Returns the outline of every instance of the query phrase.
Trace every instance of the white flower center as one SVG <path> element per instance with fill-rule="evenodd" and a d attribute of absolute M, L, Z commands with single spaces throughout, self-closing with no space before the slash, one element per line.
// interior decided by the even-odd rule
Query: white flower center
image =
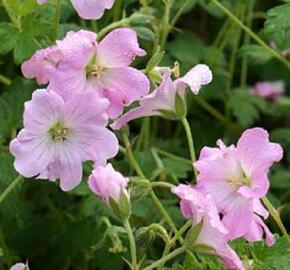
<path fill-rule="evenodd" d="M 251 186 L 252 182 L 250 178 L 246 176 L 241 176 L 243 177 L 233 178 L 226 181 L 231 184 L 236 186 L 240 186 L 244 185 L 247 186 Z"/>

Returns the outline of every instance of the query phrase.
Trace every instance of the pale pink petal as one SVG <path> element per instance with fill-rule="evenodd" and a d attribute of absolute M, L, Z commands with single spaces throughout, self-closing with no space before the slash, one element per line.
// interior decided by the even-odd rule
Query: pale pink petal
<path fill-rule="evenodd" d="M 266 175 L 269 169 L 273 164 L 273 163 L 281 160 L 283 156 L 283 148 L 278 144 L 269 142 L 269 136 L 267 131 L 261 128 L 253 128 L 245 131 L 242 135 L 237 144 L 237 149 L 241 165 L 246 176 L 250 178 L 254 183 L 250 187 L 252 190 L 252 196 L 262 197 L 267 192 L 269 184 Z"/>
<path fill-rule="evenodd" d="M 105 113 L 107 108 L 108 108 L 109 104 L 108 100 L 103 98 L 99 98 L 95 92 L 89 91 L 91 92 L 86 92 L 80 93 L 74 96 L 65 104 L 64 115 L 65 120 L 68 126 L 75 129 L 77 128 L 81 129 L 85 126 L 93 125 L 91 126 L 99 125 L 103 126 L 107 125 L 108 119 Z"/>
<path fill-rule="evenodd" d="M 56 42 L 58 49 L 62 52 L 63 56 L 60 65 L 66 65 L 71 68 L 78 69 L 86 68 L 85 67 L 91 60 L 95 53 L 95 49 L 96 39 L 97 35 L 93 32 L 85 30 L 81 30 L 76 32 L 72 31 L 68 32 L 63 40 L 57 40 Z"/>
<path fill-rule="evenodd" d="M 11 267 L 10 270 L 23 270 L 28 266 L 26 264 L 22 263 L 17 263 Z"/>
<path fill-rule="evenodd" d="M 105 67 L 117 67 L 128 66 L 134 60 L 136 56 L 143 56 L 147 53 L 142 49 L 139 46 L 136 32 L 131 29 L 127 28 L 120 28 L 112 31 L 101 41 L 97 47 L 97 62 L 100 66 Z"/>
<path fill-rule="evenodd" d="M 264 207 L 259 199 L 253 199 L 253 208 L 254 212 L 260 216 L 261 216 L 265 219 L 267 219 L 269 215 L 269 214 L 268 210 Z"/>
<path fill-rule="evenodd" d="M 64 103 L 60 96 L 55 93 L 50 93 L 44 89 L 34 90 L 32 97 L 32 100 L 25 103 L 25 109 L 23 119 L 24 117 L 24 126 L 29 129 L 30 132 L 37 133 L 43 133 L 48 131 L 58 120 L 62 119 L 63 115 L 62 111 Z"/>
<path fill-rule="evenodd" d="M 209 84 L 212 80 L 212 73 L 208 66 L 203 64 L 198 64 L 193 68 L 189 71 L 184 76 L 180 78 L 175 81 L 175 84 L 178 90 L 183 90 L 187 87 L 190 87 L 191 91 L 195 94 L 198 94 L 199 91 L 203 85 L 205 85 Z"/>
<path fill-rule="evenodd" d="M 41 5 L 42 4 L 46 3 L 48 0 L 37 0 L 37 3 Z"/>
<path fill-rule="evenodd" d="M 23 74 L 25 78 L 30 79 L 36 78 L 38 84 L 47 84 L 54 73 L 56 68 L 63 56 L 61 51 L 55 46 L 52 46 L 45 49 L 40 50 L 34 53 L 32 57 L 28 60 L 23 63 L 21 67 L 22 74 Z"/>
<path fill-rule="evenodd" d="M 85 69 L 76 69 L 69 67 L 71 66 L 63 65 L 59 65 L 57 71 L 50 79 L 50 82 L 48 86 L 48 90 L 51 91 L 55 92 L 61 96 L 65 101 L 69 100 L 71 97 L 80 92 L 86 91 L 87 83 L 87 78 Z"/>
<path fill-rule="evenodd" d="M 52 149 L 49 143 L 49 139 L 45 137 L 41 137 L 31 134 L 27 129 L 22 129 L 19 133 L 17 137 L 11 141 L 10 146 L 10 152 L 16 157 L 14 162 L 14 166 L 17 172 L 26 177 L 32 177 L 37 175 L 47 167 L 54 154 Z"/>
<path fill-rule="evenodd" d="M 278 97 L 282 95 L 285 91 L 285 85 L 283 81 L 277 81 L 271 82 L 266 81 L 262 82 L 257 82 L 254 87 L 250 89 L 250 93 L 254 95 L 260 96 L 267 99 L 274 100 Z"/>
<path fill-rule="evenodd" d="M 249 200 L 241 196 L 235 196 L 232 201 L 228 201 L 228 205 L 226 211 L 224 212 L 224 216 L 222 220 L 223 223 L 229 232 L 230 233 L 226 236 L 230 239 L 235 239 L 242 236 L 246 234 L 249 229 L 249 224 L 251 224 L 253 217 L 253 204 L 252 200 Z"/>
<path fill-rule="evenodd" d="M 88 19 L 95 20 L 99 19 L 103 16 L 105 9 L 109 9 L 112 8 L 113 4 L 114 4 L 115 0 L 71 0 L 72 3 L 79 15 L 81 17 L 84 19 Z"/>
<path fill-rule="evenodd" d="M 117 154 L 119 149 L 119 145 L 118 140 L 114 133 L 107 129 L 108 128 L 99 127 L 97 131 L 95 133 L 95 146 L 94 150 L 93 159 L 95 163 L 100 165 L 104 165 L 106 164 L 106 160 L 115 157 Z"/>
<path fill-rule="evenodd" d="M 140 100 L 140 106 L 136 108 L 131 110 L 123 115 L 118 119 L 111 125 L 113 129 L 119 129 L 131 120 L 146 116 L 162 115 L 162 111 L 170 111 L 175 112 L 175 100 L 176 90 L 173 84 L 169 74 L 164 74 L 162 82 L 159 87 L 150 94 L 146 96 Z"/>
<path fill-rule="evenodd" d="M 105 204 L 109 205 L 109 201 L 110 197 L 114 199 L 118 202 L 119 201 L 121 192 L 129 196 L 126 189 L 129 181 L 129 179 L 124 177 L 121 173 L 115 171 L 111 164 L 104 166 L 96 166 L 89 178 L 88 183 L 90 188 L 96 195 L 100 197 Z"/>
<path fill-rule="evenodd" d="M 122 67 L 118 68 L 113 68 L 107 69 L 105 73 L 101 77 L 101 81 L 103 86 L 104 96 L 113 102 L 109 105 L 112 106 L 117 105 L 119 109 L 120 105 L 126 106 L 148 94 L 149 90 L 149 81 L 147 77 L 141 72 L 133 68 L 129 67 Z M 112 118 L 116 118 L 122 111 L 110 107 L 111 111 L 116 113 L 113 115 L 108 115 Z M 119 103 L 116 102 L 118 99 Z M 118 94 L 116 97 L 116 92 Z"/>
<path fill-rule="evenodd" d="M 202 244 L 208 245 L 214 249 L 215 253 L 210 253 L 210 255 L 216 255 L 220 257 L 223 262 L 225 266 L 231 269 L 245 270 L 245 269 L 242 262 L 236 253 L 227 243 L 227 239 L 226 235 L 221 233 L 220 231 L 213 227 L 209 226 L 209 223 L 205 222 L 204 223 L 204 224 L 200 234 L 197 239 L 197 243 Z"/>

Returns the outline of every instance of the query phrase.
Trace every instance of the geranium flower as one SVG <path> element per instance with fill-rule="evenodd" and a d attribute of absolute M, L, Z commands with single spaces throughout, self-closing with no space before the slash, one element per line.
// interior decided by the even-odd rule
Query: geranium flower
<path fill-rule="evenodd" d="M 78 15 L 84 19 L 88 19 L 95 20 L 100 19 L 103 15 L 105 10 L 107 9 L 111 9 L 115 1 L 116 0 L 71 0 L 71 2 L 78 14 Z M 43 4 L 47 2 L 49 0 L 37 0 L 38 4 Z"/>
<path fill-rule="evenodd" d="M 127 184 L 128 186 L 129 179 L 124 177 L 121 173 L 115 171 L 111 164 L 107 164 L 106 166 L 97 166 L 92 173 L 88 180 L 88 184 L 90 188 L 106 205 L 110 206 L 110 197 L 114 199 L 117 203 L 120 199 L 121 193 L 124 193 L 128 198 L 129 196 L 127 189 Z"/>
<path fill-rule="evenodd" d="M 21 174 L 26 177 L 32 177 L 36 176 L 40 179 L 48 179 L 53 181 L 59 178 L 61 190 L 67 191 L 72 189 L 79 184 L 82 178 L 82 162 L 89 160 L 95 161 L 98 164 L 104 165 L 108 159 L 116 155 L 118 150 L 118 142 L 114 134 L 105 128 L 108 120 L 105 113 L 108 104 L 107 100 L 98 98 L 94 92 L 82 93 L 76 95 L 66 102 L 55 91 L 37 90 L 33 93 L 32 100 L 25 103 L 24 118 L 24 127 L 10 145 L 10 151 L 15 157 L 14 168 Z"/>
<path fill-rule="evenodd" d="M 261 239 L 265 230 L 267 243 L 271 245 L 275 240 L 273 236 L 266 227 L 260 216 L 267 218 L 268 213 L 258 199 L 265 196 L 269 188 L 268 172 L 273 163 L 281 160 L 283 155 L 283 150 L 279 144 L 269 142 L 269 137 L 268 132 L 261 128 L 253 128 L 245 131 L 239 140 L 236 147 L 232 145 L 227 148 L 220 139 L 218 143 L 219 148 L 204 147 L 201 151 L 199 160 L 194 163 L 194 166 L 199 172 L 197 179 L 197 184 L 198 188 L 207 194 L 211 194 L 219 210 L 223 215 L 222 221 L 228 230 L 230 239 L 244 236 L 250 241 Z"/>
<path fill-rule="evenodd" d="M 172 81 L 168 72 L 163 75 L 163 79 L 159 87 L 155 89 L 152 93 L 144 97 L 140 101 L 140 106 L 131 110 L 123 115 L 112 124 L 112 128 L 119 129 L 127 123 L 132 120 L 146 116 L 155 116 L 176 117 L 175 101 L 177 92 L 183 99 L 185 90 L 188 86 L 194 94 L 198 94 L 198 93 L 202 86 L 207 84 L 211 82 L 212 78 L 212 73 L 208 66 L 202 64 L 198 64 L 193 68 L 184 76 L 174 81 Z"/>
<path fill-rule="evenodd" d="M 17 263 L 13 265 L 10 269 L 11 270 L 29 270 L 29 268 L 27 264 L 21 263 Z"/>
<path fill-rule="evenodd" d="M 265 81 L 263 82 L 257 82 L 252 89 L 251 87 L 250 89 L 250 93 L 253 95 L 259 96 L 267 99 L 274 100 L 278 97 L 282 95 L 285 91 L 285 85 L 283 81 L 277 81 L 271 82 Z"/>
<path fill-rule="evenodd" d="M 99 43 L 96 42 L 96 34 L 92 32 L 82 30 L 78 32 L 69 32 L 63 40 L 57 42 L 55 48 L 62 57 L 56 61 L 51 61 L 51 55 L 40 59 L 34 56 L 29 60 L 23 64 L 22 69 L 24 76 L 28 78 L 36 77 L 39 82 L 45 80 L 41 80 L 40 75 L 45 76 L 49 82 L 48 89 L 55 90 L 66 100 L 70 99 L 75 93 L 85 91 L 96 91 L 99 96 L 106 98 L 110 101 L 108 113 L 111 118 L 115 118 L 122 113 L 123 107 L 128 105 L 149 93 L 149 81 L 143 73 L 129 66 L 136 56 L 143 56 L 147 53 L 139 47 L 136 34 L 133 30 L 126 28 L 121 28 L 112 31 Z M 35 71 L 35 66 L 39 66 L 40 70 Z"/>
<path fill-rule="evenodd" d="M 245 269 L 241 261 L 235 252 L 228 244 L 228 232 L 221 221 L 218 212 L 211 195 L 206 195 L 194 188 L 188 185 L 180 184 L 179 186 L 172 188 L 172 192 L 176 194 L 181 199 L 180 203 L 181 211 L 184 217 L 192 220 L 192 225 L 195 226 L 202 222 L 202 227 L 196 239 L 195 243 L 190 243 L 190 245 L 193 249 L 199 245 L 205 245 L 209 247 L 207 253 L 211 255 L 216 255 L 220 257 L 226 267 L 233 269 L 238 269 L 240 270 Z"/>

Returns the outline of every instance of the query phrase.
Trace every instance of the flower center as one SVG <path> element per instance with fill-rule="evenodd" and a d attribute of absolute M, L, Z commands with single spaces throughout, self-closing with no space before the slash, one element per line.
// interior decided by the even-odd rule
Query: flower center
<path fill-rule="evenodd" d="M 243 177 L 231 179 L 227 181 L 229 183 L 233 185 L 240 186 L 244 185 L 247 186 L 251 186 L 252 182 L 250 178 L 246 176 L 243 176 Z"/>
<path fill-rule="evenodd" d="M 69 129 L 65 127 L 62 123 L 58 122 L 49 130 L 52 139 L 58 141 L 64 141 L 66 140 L 68 135 Z"/>
<path fill-rule="evenodd" d="M 97 63 L 96 57 L 94 56 L 87 65 L 86 68 L 87 77 L 91 77 L 91 76 L 95 77 L 99 77 L 105 70 L 106 69 L 98 64 Z"/>
<path fill-rule="evenodd" d="M 104 68 L 100 66 L 95 64 L 96 65 L 93 65 L 90 71 L 90 74 L 93 76 L 98 77 L 104 72 Z"/>

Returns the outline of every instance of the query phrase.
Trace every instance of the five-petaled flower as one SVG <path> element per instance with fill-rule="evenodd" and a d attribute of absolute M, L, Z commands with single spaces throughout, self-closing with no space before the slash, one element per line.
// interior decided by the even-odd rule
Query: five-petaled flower
<path fill-rule="evenodd" d="M 189 87 L 194 94 L 198 94 L 202 86 L 207 84 L 211 82 L 212 78 L 212 73 L 208 66 L 203 64 L 199 64 L 194 67 L 182 77 L 174 81 L 172 81 L 168 72 L 163 75 L 163 79 L 159 87 L 151 93 L 140 100 L 140 106 L 131 110 L 123 115 L 112 124 L 112 128 L 119 129 L 123 126 L 130 121 L 141 117 L 148 116 L 155 116 L 176 117 L 175 99 L 177 94 L 182 98 L 184 98 L 186 88 Z"/>
<path fill-rule="evenodd" d="M 94 91 L 101 97 L 109 100 L 108 114 L 110 118 L 117 118 L 122 112 L 124 107 L 146 95 L 149 91 L 149 81 L 145 75 L 140 71 L 129 66 L 136 56 L 143 56 L 147 53 L 139 47 L 136 33 L 132 30 L 128 28 L 122 28 L 111 31 L 100 43 L 96 42 L 96 34 L 92 32 L 83 30 L 76 32 L 68 32 L 65 38 L 56 42 L 55 46 L 36 52 L 31 59 L 23 63 L 22 68 L 22 72 L 26 78 L 36 78 L 39 83 L 48 83 L 48 90 L 57 91 L 66 101 L 79 92 Z"/>
<path fill-rule="evenodd" d="M 72 189 L 79 184 L 82 178 L 82 161 L 92 160 L 97 164 L 104 165 L 108 159 L 113 157 L 117 154 L 118 148 L 118 141 L 114 134 L 105 127 L 108 120 L 105 112 L 108 106 L 108 100 L 99 98 L 94 92 L 89 92 L 77 94 L 68 101 L 64 101 L 55 91 L 44 90 L 37 90 L 33 93 L 32 100 L 25 103 L 24 120 L 24 127 L 10 145 L 10 151 L 15 157 L 14 165 L 16 170 L 25 177 L 32 177 L 36 176 L 40 179 L 47 179 L 51 180 L 60 179 L 60 186 L 62 190 L 67 191 Z"/>
<path fill-rule="evenodd" d="M 223 216 L 222 221 L 229 232 L 230 240 L 243 236 L 250 241 L 262 240 L 264 230 L 266 237 L 266 241 L 269 246 L 275 242 L 274 237 L 263 222 L 261 216 L 267 219 L 268 213 L 261 203 L 259 199 L 266 195 L 269 188 L 268 172 L 273 163 L 281 160 L 283 155 L 283 150 L 279 144 L 269 142 L 268 132 L 261 128 L 253 128 L 245 131 L 239 140 L 236 147 L 233 145 L 226 147 L 220 139 L 218 143 L 219 148 L 204 147 L 201 151 L 199 160 L 194 163 L 195 168 L 199 171 L 197 182 L 198 189 L 207 194 L 211 194 L 219 210 Z"/>

